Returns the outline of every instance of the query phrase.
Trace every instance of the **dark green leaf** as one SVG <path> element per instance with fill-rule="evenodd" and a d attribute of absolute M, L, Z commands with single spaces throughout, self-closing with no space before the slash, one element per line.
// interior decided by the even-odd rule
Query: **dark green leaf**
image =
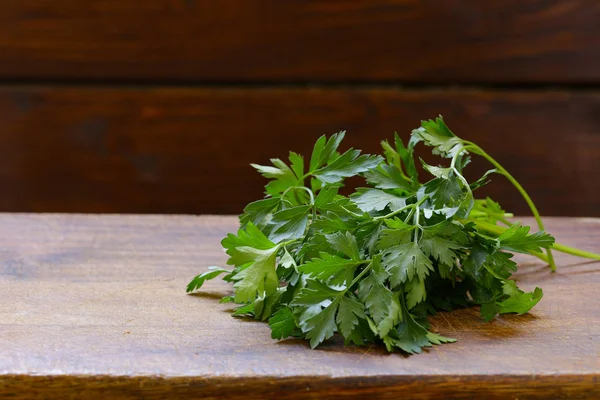
<path fill-rule="evenodd" d="M 454 241 L 447 238 L 435 235 L 425 231 L 420 242 L 421 248 L 426 255 L 433 258 L 441 263 L 449 266 L 453 266 L 457 257 L 456 251 L 462 248 L 462 246 Z"/>
<path fill-rule="evenodd" d="M 302 288 L 294 298 L 292 302 L 292 306 L 309 306 L 321 304 L 326 301 L 333 299 L 343 294 L 343 292 L 338 290 L 333 289 L 321 282 L 313 280 L 308 280 L 306 287 Z"/>
<path fill-rule="evenodd" d="M 293 313 L 289 307 L 283 307 L 273 314 L 269 320 L 269 325 L 271 329 L 271 337 L 274 339 L 283 339 L 289 336 L 295 330 L 296 326 Z"/>
<path fill-rule="evenodd" d="M 345 131 L 342 131 L 331 136 L 328 141 L 324 135 L 319 138 L 314 147 L 313 152 L 311 157 L 310 168 L 311 173 L 316 170 L 325 164 L 331 161 L 333 156 L 336 152 L 338 147 L 345 135 Z"/>
<path fill-rule="evenodd" d="M 381 264 L 380 256 L 373 258 L 370 274 L 363 280 L 359 284 L 357 293 L 359 298 L 365 305 L 376 326 L 378 333 L 383 337 L 396 325 L 399 319 L 400 306 L 397 299 L 391 291 L 386 287 L 385 283 L 390 274 L 385 270 Z"/>
<path fill-rule="evenodd" d="M 360 260 L 359 250 L 356 239 L 350 232 L 342 233 L 337 231 L 337 233 L 326 235 L 325 236 L 327 240 L 330 244 L 333 249 L 336 250 L 345 256 L 353 260 Z"/>
<path fill-rule="evenodd" d="M 430 260 L 423 252 L 418 244 L 419 243 L 412 242 L 395 246 L 384 251 L 383 256 L 383 264 L 390 273 L 390 282 L 394 288 L 408 280 L 412 280 L 415 276 L 424 281 L 429 272 L 433 270 L 433 266 Z"/>
<path fill-rule="evenodd" d="M 326 210 L 331 208 L 326 206 L 333 202 L 338 193 L 338 186 L 330 185 L 332 186 L 327 186 L 322 189 L 318 194 L 315 199 L 315 207 L 319 210 Z"/>
<path fill-rule="evenodd" d="M 273 242 L 278 243 L 285 240 L 298 238 L 304 236 L 308 221 L 308 215 L 310 211 L 310 206 L 304 205 L 281 210 L 273 214 L 272 220 L 269 222 L 274 226 L 269 237 Z"/>
<path fill-rule="evenodd" d="M 464 261 L 463 266 L 464 270 L 474 278 L 479 280 L 481 269 L 488 256 L 490 251 L 477 242 L 475 242 L 471 248 L 471 252 L 468 258 Z"/>
<path fill-rule="evenodd" d="M 289 159 L 291 164 L 291 168 L 295 175 L 297 180 L 297 185 L 304 185 L 300 180 L 304 174 L 304 160 L 302 156 L 294 152 L 289 152 Z"/>
<path fill-rule="evenodd" d="M 244 208 L 244 213 L 240 217 L 240 221 L 243 229 L 248 223 L 253 223 L 254 225 L 258 225 L 271 213 L 278 207 L 280 203 L 280 199 L 278 198 L 267 198 L 250 203 Z"/>
<path fill-rule="evenodd" d="M 305 337 L 310 341 L 311 348 L 315 348 L 325 340 L 331 338 L 337 329 L 335 318 L 335 316 L 340 302 L 334 301 L 318 313 L 306 319 L 302 319 L 300 322 L 300 326 L 302 330 L 306 335 Z"/>
<path fill-rule="evenodd" d="M 490 321 L 499 313 L 499 309 L 495 301 L 492 301 L 484 303 L 481 305 L 480 312 L 482 317 L 486 322 Z"/>
<path fill-rule="evenodd" d="M 411 309 L 426 299 L 425 282 L 417 278 L 407 283 L 405 287 L 407 292 L 406 299 L 407 308 L 410 310 Z"/>
<path fill-rule="evenodd" d="M 351 337 L 352 333 L 359 323 L 359 319 L 365 319 L 364 307 L 363 304 L 346 296 L 341 298 L 336 319 L 340 331 L 345 338 Z"/>

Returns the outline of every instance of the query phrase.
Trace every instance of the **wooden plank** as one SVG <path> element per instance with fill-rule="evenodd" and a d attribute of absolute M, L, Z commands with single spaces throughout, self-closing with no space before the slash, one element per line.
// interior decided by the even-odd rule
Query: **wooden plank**
<path fill-rule="evenodd" d="M 542 214 L 550 215 L 600 216 L 600 180 L 596 178 L 600 163 L 599 93 L 542 92 L 412 91 L 393 89 L 182 89 L 166 88 L 144 89 L 55 87 L 4 87 L 0 92 L 0 211 L 67 212 L 190 213 L 240 213 L 245 204 L 261 197 L 265 181 L 248 164 L 252 162 L 265 163 L 272 157 L 285 157 L 290 149 L 308 155 L 317 136 L 347 129 L 346 147 L 353 146 L 369 152 L 378 152 L 380 139 L 390 138 L 395 129 L 404 137 L 423 120 L 443 113 L 451 127 L 460 135 L 482 145 L 517 177 L 539 203 Z M 526 205 L 499 175 L 479 195 L 491 195 L 511 210 L 520 214 L 528 213 Z M 468 168 L 473 179 L 489 167 L 481 161 Z"/>
<path fill-rule="evenodd" d="M 547 267 L 522 256 L 517 278 L 524 289 L 542 286 L 546 295 L 531 313 L 523 316 L 506 315 L 489 323 L 482 322 L 475 308 L 439 314 L 431 320 L 436 331 L 458 338 L 456 343 L 435 347 L 418 356 L 387 355 L 379 345 L 368 348 L 343 347 L 339 339 L 332 340 L 312 351 L 305 342 L 296 340 L 273 341 L 265 323 L 230 317 L 227 304 L 218 304 L 219 297 L 231 292 L 230 285 L 212 280 L 199 295 L 184 295 L 186 281 L 210 264 L 223 264 L 226 258 L 218 243 L 224 234 L 237 228 L 235 217 L 45 215 L 1 214 L 0 219 L 0 294 L 0 397 L 23 398 L 153 398 L 281 398 L 399 398 L 598 398 L 600 394 L 600 316 L 597 289 L 600 284 L 600 265 L 557 253 L 558 273 L 551 274 Z M 600 219 L 548 218 L 547 227 L 562 243 L 600 252 Z"/>
<path fill-rule="evenodd" d="M 85 79 L 189 81 L 386 81 L 455 83 L 462 82 L 542 82 L 582 83 L 600 82 L 600 3 L 594 0 L 515 0 L 496 2 L 473 0 L 426 1 L 398 0 L 373 1 L 361 0 L 311 2 L 267 0 L 252 2 L 241 0 L 146 0 L 142 2 L 58 0 L 0 1 L 0 22 L 3 32 L 0 42 L 0 77 L 7 79 L 47 79 L 78 80 Z"/>

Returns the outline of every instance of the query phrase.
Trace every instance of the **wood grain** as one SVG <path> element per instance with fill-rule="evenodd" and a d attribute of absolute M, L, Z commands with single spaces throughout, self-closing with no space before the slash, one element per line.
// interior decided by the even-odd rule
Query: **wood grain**
<path fill-rule="evenodd" d="M 252 2 L 241 0 L 146 0 L 140 3 L 117 0 L 93 1 L 65 0 L 21 0 L 0 2 L 0 23 L 3 33 L 0 39 L 0 77 L 7 79 L 116 80 L 188 82 L 199 81 L 381 81 L 456 83 L 475 82 L 597 83 L 600 79 L 600 3 L 593 0 L 515 0 L 492 2 L 473 0 L 421 1 L 405 0 L 289 1 L 267 0 Z"/>
<path fill-rule="evenodd" d="M 223 235 L 236 228 L 236 218 L 228 217 L 1 214 L 0 219 L 0 309 L 0 397 L 25 398 L 165 398 L 268 398 L 412 398 L 598 398 L 600 394 L 600 317 L 597 290 L 600 280 L 600 265 L 564 255 L 557 255 L 558 272 L 552 275 L 547 268 L 523 256 L 517 279 L 526 290 L 541 285 L 546 295 L 530 315 L 506 316 L 484 324 L 473 309 L 438 314 L 431 320 L 435 330 L 458 339 L 456 344 L 438 346 L 418 356 L 387 355 L 381 347 L 360 348 L 344 347 L 337 338 L 313 351 L 301 340 L 272 341 L 266 324 L 232 317 L 228 313 L 229 304 L 218 304 L 218 297 L 231 292 L 227 283 L 211 281 L 199 295 L 184 295 L 186 281 L 209 265 L 226 261 L 218 242 Z M 600 252 L 600 219 L 548 218 L 547 227 L 562 243 Z"/>
<path fill-rule="evenodd" d="M 378 152 L 380 139 L 390 138 L 395 130 L 405 139 L 421 119 L 431 118 L 441 113 L 457 134 L 478 143 L 508 168 L 524 184 L 545 215 L 600 216 L 600 180 L 596 178 L 600 165 L 600 94 L 596 92 L 579 93 L 560 91 L 549 92 L 446 90 L 418 91 L 395 88 L 285 89 L 254 89 L 224 88 L 220 89 L 52 87 L 3 87 L 0 92 L 0 211 L 65 212 L 182 213 L 239 213 L 248 202 L 261 198 L 265 180 L 249 167 L 250 162 L 265 163 L 272 157 L 285 158 L 289 149 L 308 155 L 316 137 L 345 129 L 349 132 L 344 147 L 353 146 L 369 152 Z M 529 212 L 524 202 L 499 175 L 479 195 L 491 195 L 508 209 L 520 215 Z M 470 178 L 475 178 L 489 167 L 485 162 L 474 162 L 467 171 Z"/>

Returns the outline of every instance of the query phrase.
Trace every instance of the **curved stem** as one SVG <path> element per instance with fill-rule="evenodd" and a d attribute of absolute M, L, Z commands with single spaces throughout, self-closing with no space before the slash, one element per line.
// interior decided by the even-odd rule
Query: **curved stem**
<path fill-rule="evenodd" d="M 546 263 L 549 263 L 549 261 L 547 257 L 544 253 L 539 253 L 535 252 L 537 253 L 532 253 L 532 255 L 533 255 Z"/>
<path fill-rule="evenodd" d="M 293 190 L 302 190 L 306 191 L 309 195 L 310 199 L 310 205 L 312 210 L 313 220 L 316 219 L 315 198 L 313 192 L 308 188 L 304 186 L 292 186 L 290 187 L 289 187 L 282 193 L 281 198 L 283 199 L 287 193 Z"/>
<path fill-rule="evenodd" d="M 540 230 L 545 230 L 541 217 L 533 201 L 526 191 L 520 184 L 504 167 L 477 145 L 471 143 L 465 146 L 465 149 L 470 151 L 483 157 L 490 162 L 493 166 L 497 168 L 499 172 L 507 178 L 520 193 L 528 205 L 537 223 Z M 552 271 L 556 271 L 556 265 L 551 250 L 547 249 L 548 262 Z"/>

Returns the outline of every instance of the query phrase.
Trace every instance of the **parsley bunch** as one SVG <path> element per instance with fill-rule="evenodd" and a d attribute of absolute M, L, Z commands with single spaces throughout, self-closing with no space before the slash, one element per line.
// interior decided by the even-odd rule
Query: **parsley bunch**
<path fill-rule="evenodd" d="M 274 340 L 293 336 L 307 339 L 313 348 L 338 332 L 348 344 L 362 345 L 381 341 L 389 351 L 399 349 L 409 353 L 420 353 L 423 347 L 455 341 L 428 330 L 427 314 L 479 304 L 483 319 L 489 320 L 502 313 L 527 313 L 543 296 L 541 288 L 524 293 L 510 277 L 517 268 L 510 252 L 532 254 L 546 261 L 555 268 L 550 248 L 595 258 L 600 256 L 554 244 L 554 238 L 545 232 L 537 209 L 525 191 L 505 169 L 479 147 L 454 135 L 440 117 L 423 123 L 413 131 L 407 146 L 396 134 L 393 143 L 382 142 L 383 155 L 363 155 L 356 149 L 338 152 L 345 132 L 318 138 L 308 163 L 298 154 L 289 152 L 289 165 L 279 159 L 271 159 L 272 166 L 252 165 L 265 177 L 272 180 L 266 185 L 266 198 L 248 204 L 240 218 L 241 227 L 237 234 L 229 234 L 222 242 L 233 270 L 214 267 L 193 279 L 187 287 L 188 292 L 199 289 L 206 280 L 225 274 L 224 280 L 233 283 L 234 293 L 221 301 L 239 304 L 233 315 L 249 315 L 269 323 Z M 498 173 L 508 178 L 524 196 L 537 220 L 541 231 L 530 233 L 530 227 L 510 223 L 506 218 L 510 216 L 492 199 L 475 200 L 472 192 L 485 184 L 492 173 Z M 418 142 L 430 146 L 434 154 L 450 160 L 447 167 L 429 165 L 420 161 L 429 176 L 425 183 L 420 183 L 413 151 Z M 470 184 L 462 174 L 469 161 L 471 153 L 486 157 L 496 168 Z M 368 185 L 347 197 L 337 193 L 345 179 L 356 175 L 364 177 Z"/>

